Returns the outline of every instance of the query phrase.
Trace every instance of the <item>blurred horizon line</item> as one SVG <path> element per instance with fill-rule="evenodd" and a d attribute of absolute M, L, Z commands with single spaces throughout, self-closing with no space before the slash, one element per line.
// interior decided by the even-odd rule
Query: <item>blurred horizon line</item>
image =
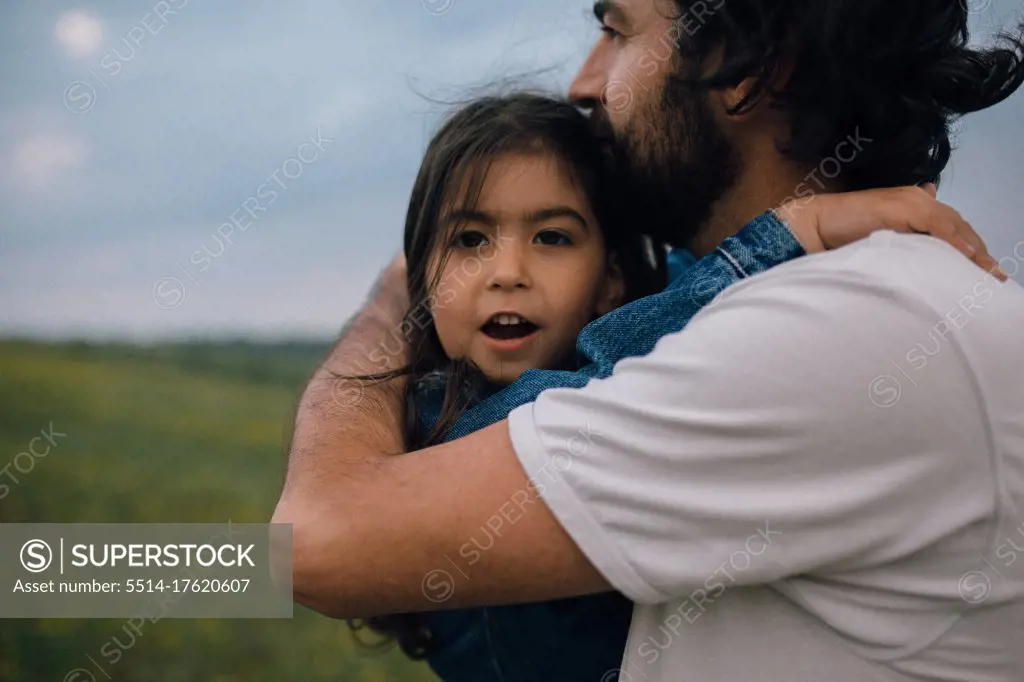
<path fill-rule="evenodd" d="M 70 344 L 155 346 L 166 345 L 265 345 L 269 346 L 288 345 L 325 345 L 333 343 L 337 338 L 336 334 L 312 332 L 273 333 L 259 330 L 247 330 L 243 329 L 217 330 L 206 332 L 185 331 L 162 333 L 128 334 L 106 330 L 97 330 L 86 332 L 61 330 L 48 331 L 0 332 L 0 344 L 32 343 L 50 345 Z"/>

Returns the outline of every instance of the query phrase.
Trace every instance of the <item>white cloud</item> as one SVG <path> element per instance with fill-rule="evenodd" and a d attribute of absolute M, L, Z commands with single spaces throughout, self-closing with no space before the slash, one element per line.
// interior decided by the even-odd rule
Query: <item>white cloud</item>
<path fill-rule="evenodd" d="M 99 45 L 102 38 L 102 23 L 96 18 L 89 14 L 79 11 L 69 11 L 61 14 L 56 22 L 55 31 L 55 37 L 62 47 L 72 56 L 78 58 L 86 57 L 93 53 Z"/>
<path fill-rule="evenodd" d="M 51 188 L 63 172 L 83 164 L 88 156 L 88 147 L 84 141 L 76 137 L 62 133 L 38 133 L 30 136 L 17 144 L 13 150 L 11 168 L 13 183 L 37 191 Z"/>

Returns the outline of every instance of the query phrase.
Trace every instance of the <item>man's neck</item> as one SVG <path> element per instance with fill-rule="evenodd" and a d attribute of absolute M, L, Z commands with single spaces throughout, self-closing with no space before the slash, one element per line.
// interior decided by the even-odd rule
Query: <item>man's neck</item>
<path fill-rule="evenodd" d="M 776 154 L 761 157 L 760 161 L 745 164 L 744 168 L 734 186 L 714 205 L 711 216 L 689 246 L 689 250 L 698 258 L 708 254 L 729 237 L 737 233 L 748 223 L 765 212 L 797 197 L 797 192 L 803 192 L 805 197 L 807 190 L 817 193 L 831 191 L 835 188 L 827 186 L 823 187 L 808 176 L 812 169 L 799 167 L 780 157 Z"/>

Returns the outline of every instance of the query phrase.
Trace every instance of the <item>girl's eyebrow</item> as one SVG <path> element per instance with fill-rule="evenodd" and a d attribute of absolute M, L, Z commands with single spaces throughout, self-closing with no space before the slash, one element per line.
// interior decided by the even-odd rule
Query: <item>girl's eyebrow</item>
<path fill-rule="evenodd" d="M 555 218 L 566 217 L 578 222 L 584 231 L 589 231 L 589 227 L 587 222 L 579 212 L 568 206 L 554 206 L 535 211 L 526 215 L 526 221 L 531 224 L 543 222 Z"/>
<path fill-rule="evenodd" d="M 446 216 L 446 223 L 480 223 L 492 226 L 498 223 L 493 216 L 485 212 L 477 210 L 460 209 L 453 211 Z"/>
<path fill-rule="evenodd" d="M 527 223 L 534 224 L 544 222 L 556 218 L 564 217 L 576 221 L 584 231 L 589 231 L 589 226 L 586 220 L 577 210 L 565 205 L 558 205 L 544 208 L 525 214 L 524 218 Z M 492 227 L 500 223 L 495 217 L 484 211 L 464 209 L 452 211 L 446 218 L 446 222 L 455 224 L 470 223 L 483 224 Z"/>

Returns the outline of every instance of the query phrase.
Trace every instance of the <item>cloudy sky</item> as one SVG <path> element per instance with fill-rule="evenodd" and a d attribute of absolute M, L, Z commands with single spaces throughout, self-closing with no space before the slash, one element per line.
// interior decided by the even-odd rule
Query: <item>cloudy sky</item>
<path fill-rule="evenodd" d="M 173 336 L 255 334 L 274 337 L 333 334 L 361 301 L 377 273 L 400 247 L 407 197 L 423 151 L 444 107 L 431 100 L 453 100 L 496 80 L 536 72 L 531 82 L 563 91 L 598 33 L 586 0 L 519 0 L 510 3 L 451 0 L 201 2 L 197 0 L 100 0 L 78 5 L 55 0 L 5 0 L 0 8 L 0 335 L 145 339 Z M 1024 93 L 1000 106 L 962 121 L 957 152 L 941 196 L 960 209 L 1002 257 L 1023 239 Z M 978 37 L 1024 13 L 1023 0 L 971 0 Z"/>

